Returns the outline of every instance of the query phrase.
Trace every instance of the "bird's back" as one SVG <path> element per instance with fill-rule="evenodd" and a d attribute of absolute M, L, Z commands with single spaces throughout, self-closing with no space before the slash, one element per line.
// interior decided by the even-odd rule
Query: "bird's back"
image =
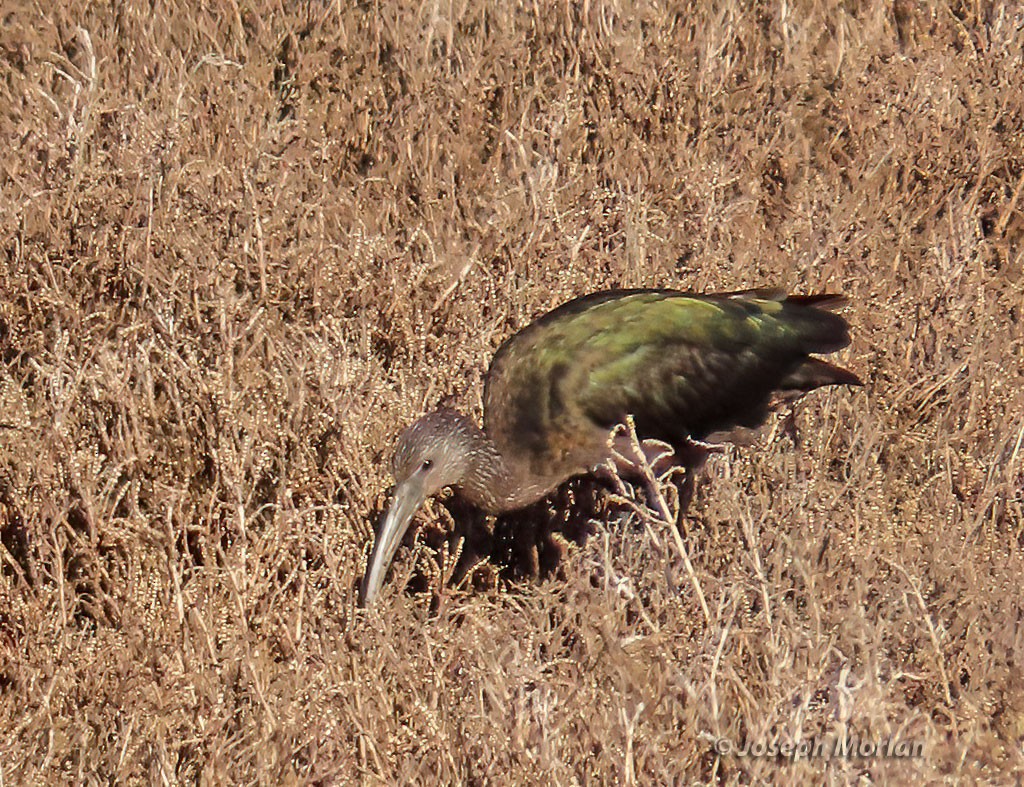
<path fill-rule="evenodd" d="M 592 294 L 569 302 L 547 314 L 506 341 L 497 351 L 488 374 L 485 393 L 485 429 L 506 457 L 534 475 L 569 477 L 601 460 L 609 429 L 632 414 L 640 435 L 676 444 L 737 426 L 752 427 L 764 422 L 772 395 L 781 391 L 806 391 L 826 384 L 859 384 L 855 375 L 810 355 L 837 351 L 849 344 L 848 324 L 827 308 L 843 303 L 837 295 L 793 296 L 764 291 L 702 295 L 666 290 L 619 290 Z"/>

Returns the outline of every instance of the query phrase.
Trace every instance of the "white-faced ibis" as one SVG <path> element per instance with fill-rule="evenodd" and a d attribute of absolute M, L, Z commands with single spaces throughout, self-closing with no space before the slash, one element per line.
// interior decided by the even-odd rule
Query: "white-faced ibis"
<path fill-rule="evenodd" d="M 361 588 L 362 603 L 371 604 L 379 593 L 387 569 L 417 510 L 426 499 L 447 486 L 488 514 L 514 510 L 537 501 L 569 479 L 603 467 L 612 454 L 609 438 L 614 427 L 632 415 L 638 437 L 669 442 L 688 466 L 695 466 L 707 436 L 737 427 L 762 425 L 776 396 L 797 395 L 828 384 L 860 385 L 856 375 L 810 354 L 835 352 L 849 344 L 848 323 L 830 310 L 844 302 L 838 295 L 789 296 L 769 290 L 704 295 L 650 289 L 605 291 L 578 298 L 556 308 L 504 342 L 494 356 L 485 382 L 483 430 L 461 413 L 441 409 L 419 419 L 400 434 L 393 460 L 395 498 L 381 525 Z"/>

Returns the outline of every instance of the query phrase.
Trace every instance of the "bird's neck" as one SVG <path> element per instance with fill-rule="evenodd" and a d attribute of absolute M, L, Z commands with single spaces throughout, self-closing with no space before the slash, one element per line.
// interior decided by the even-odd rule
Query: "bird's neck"
<path fill-rule="evenodd" d="M 481 430 L 476 427 L 472 447 L 469 453 L 469 463 L 464 476 L 458 487 L 460 494 L 467 500 L 488 513 L 496 513 L 517 509 L 536 501 L 546 494 L 547 488 L 528 476 L 515 472 L 494 441 Z"/>

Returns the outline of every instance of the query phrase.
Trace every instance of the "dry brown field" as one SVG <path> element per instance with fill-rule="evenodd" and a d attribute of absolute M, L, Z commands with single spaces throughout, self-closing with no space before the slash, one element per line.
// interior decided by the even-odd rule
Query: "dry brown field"
<path fill-rule="evenodd" d="M 638 3 L 597 0 L 496 4 L 449 0 L 299 3 L 14 1 L 0 6 L 0 783 L 475 784 L 1019 783 L 1024 773 L 1024 10 L 1017 4 L 954 0 Z M 865 388 L 818 391 L 773 418 L 752 442 L 710 460 L 680 531 L 626 489 L 627 503 L 579 484 L 548 505 L 549 523 L 470 521 L 449 499 L 427 505 L 374 610 L 357 609 L 355 592 L 390 484 L 390 448 L 401 427 L 441 402 L 480 416 L 483 372 L 499 342 L 554 305 L 592 290 L 642 285 L 706 291 L 759 287 L 845 292 L 854 342 L 835 359 L 864 378 Z M 824 742 L 817 756 L 745 756 L 727 746 Z M 844 757 L 835 743 L 902 746 Z M 586 528 L 554 527 L 569 502 Z M 474 534 L 472 561 L 459 552 L 460 532 Z"/>

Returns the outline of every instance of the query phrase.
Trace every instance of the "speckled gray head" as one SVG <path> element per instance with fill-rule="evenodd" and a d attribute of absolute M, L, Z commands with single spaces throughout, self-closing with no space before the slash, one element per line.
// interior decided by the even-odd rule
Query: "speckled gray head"
<path fill-rule="evenodd" d="M 393 501 L 381 524 L 361 587 L 360 601 L 363 606 L 370 606 L 378 595 L 388 568 L 400 543 L 420 506 L 431 496 L 447 486 L 457 486 L 466 474 L 475 446 L 482 438 L 480 430 L 464 416 L 449 410 L 440 410 L 422 417 L 403 431 L 398 440 L 392 463 L 395 485 Z"/>

